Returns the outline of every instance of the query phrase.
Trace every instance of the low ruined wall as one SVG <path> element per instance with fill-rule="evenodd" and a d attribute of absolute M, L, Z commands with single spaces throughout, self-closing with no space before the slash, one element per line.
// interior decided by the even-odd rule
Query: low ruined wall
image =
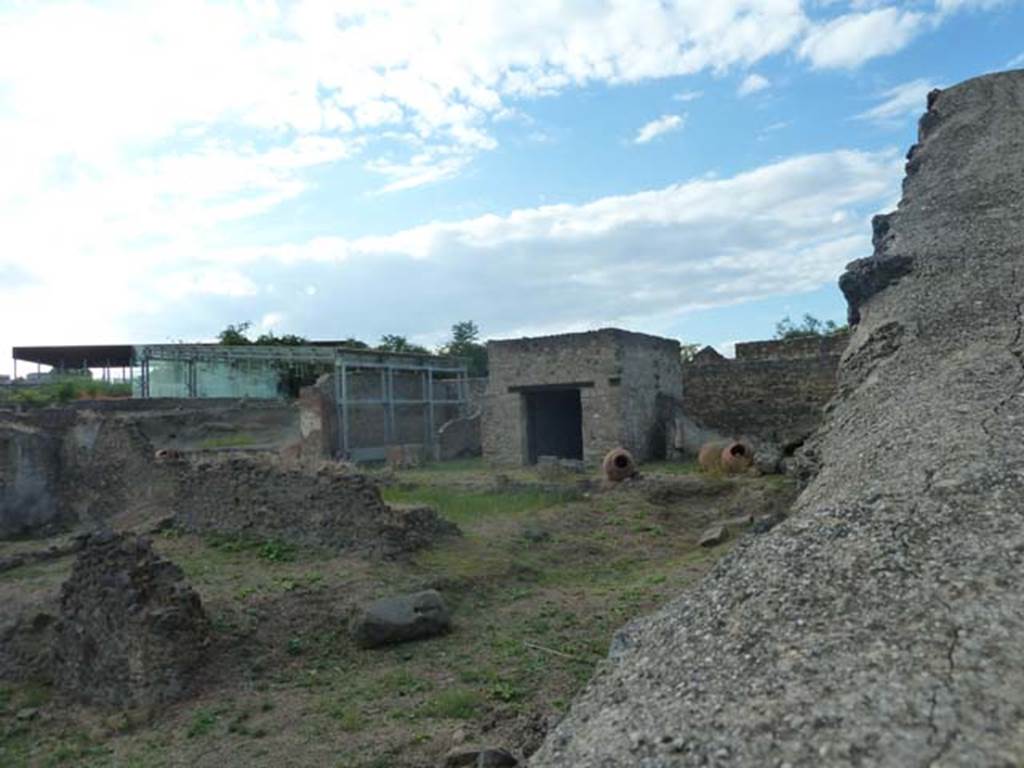
<path fill-rule="evenodd" d="M 761 444 L 768 443 L 790 449 L 803 442 L 821 423 L 824 407 L 836 391 L 836 371 L 848 338 L 844 335 L 830 338 L 804 338 L 791 340 L 738 344 L 735 360 L 708 355 L 683 367 L 682 414 L 693 424 L 682 440 L 683 449 L 693 453 L 708 433 L 717 433 L 726 437 L 744 437 Z"/>
<path fill-rule="evenodd" d="M 116 518 L 126 525 L 167 514 L 176 490 L 171 478 L 153 461 L 156 451 L 227 450 L 232 444 L 251 450 L 265 446 L 271 450 L 285 450 L 299 441 L 298 409 L 280 404 L 263 405 L 233 401 L 212 403 L 200 401 L 125 401 L 75 403 L 64 407 L 4 412 L 0 417 L 0 538 L 46 534 L 80 523 L 92 528 Z"/>
<path fill-rule="evenodd" d="M 197 533 L 215 533 L 269 539 L 277 538 L 296 543 L 360 550 L 389 555 L 414 550 L 427 545 L 437 536 L 457 533 L 458 529 L 440 518 L 430 509 L 398 510 L 390 508 L 382 500 L 378 486 L 366 476 L 327 465 L 316 470 L 283 467 L 273 462 L 253 457 L 236 456 L 192 462 L 181 460 L 168 463 L 168 471 L 173 472 L 177 489 L 174 501 L 175 522 L 185 530 Z"/>

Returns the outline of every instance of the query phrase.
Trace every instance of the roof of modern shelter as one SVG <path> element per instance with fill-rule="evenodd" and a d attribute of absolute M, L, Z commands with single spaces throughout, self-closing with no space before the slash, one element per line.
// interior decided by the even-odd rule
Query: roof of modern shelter
<path fill-rule="evenodd" d="M 460 359 L 413 352 L 393 352 L 349 347 L 340 341 L 312 341 L 302 345 L 265 345 L 175 344 L 98 345 L 29 347 L 14 347 L 12 353 L 13 359 L 65 369 L 78 369 L 88 367 L 124 367 L 132 364 L 136 350 L 142 350 L 144 355 L 152 359 L 218 359 L 233 358 L 252 359 L 256 358 L 301 361 L 330 361 L 338 354 L 350 360 L 371 360 L 386 361 L 409 360 L 418 365 L 428 363 L 433 367 L 456 369 L 465 364 Z"/>
<path fill-rule="evenodd" d="M 13 347 L 12 356 L 16 361 L 23 361 L 65 369 L 79 369 L 89 367 L 126 367 L 131 365 L 133 350 L 132 345 L 88 345 L 84 346 L 63 346 Z"/>

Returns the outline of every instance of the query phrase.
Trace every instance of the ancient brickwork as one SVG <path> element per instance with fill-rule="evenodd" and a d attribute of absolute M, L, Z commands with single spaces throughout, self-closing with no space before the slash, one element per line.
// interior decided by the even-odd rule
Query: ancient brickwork
<path fill-rule="evenodd" d="M 523 464 L 527 459 L 527 421 L 524 393 L 549 388 L 578 388 L 582 410 L 583 460 L 596 465 L 612 447 L 624 446 L 642 461 L 651 457 L 659 450 L 654 436 L 658 433 L 657 395 L 680 396 L 679 342 L 615 329 L 605 329 L 593 332 L 490 342 L 488 346 L 490 378 L 483 411 L 482 441 L 485 458 L 500 464 Z"/>
<path fill-rule="evenodd" d="M 789 449 L 803 442 L 821 423 L 824 407 L 836 392 L 836 371 L 849 338 L 844 334 L 826 338 L 813 337 L 737 344 L 735 360 L 705 353 L 683 367 L 683 391 L 681 408 L 686 417 L 702 429 L 689 428 L 690 435 L 683 435 L 681 447 L 688 452 L 696 452 L 707 431 L 729 438 L 747 438 L 757 445 L 770 444 Z"/>
<path fill-rule="evenodd" d="M 95 535 L 82 550 L 61 593 L 60 616 L 54 632 L 53 667 L 56 686 L 68 696 L 85 703 L 114 708 L 150 707 L 181 698 L 191 691 L 208 642 L 209 622 L 198 596 L 186 582 L 179 567 L 155 554 L 146 539 L 108 533 Z"/>

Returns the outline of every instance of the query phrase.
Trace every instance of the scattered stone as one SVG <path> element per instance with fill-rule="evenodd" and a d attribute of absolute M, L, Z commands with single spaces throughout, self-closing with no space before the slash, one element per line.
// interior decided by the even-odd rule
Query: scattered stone
<path fill-rule="evenodd" d="M 352 637 L 360 647 L 370 648 L 432 637 L 448 631 L 451 625 L 450 614 L 440 593 L 432 589 L 421 592 L 382 599 L 363 608 L 352 623 L 350 629 Z"/>
<path fill-rule="evenodd" d="M 185 581 L 181 568 L 154 553 L 148 540 L 105 531 L 88 539 L 61 591 L 60 615 L 56 625 L 53 654 L 55 683 L 60 690 L 83 703 L 120 708 L 149 707 L 185 697 L 191 691 L 209 639 L 209 622 L 197 594 Z"/>
<path fill-rule="evenodd" d="M 444 764 L 445 768 L 514 768 L 519 765 L 518 760 L 506 750 L 498 748 L 465 748 L 457 747 L 449 752 L 446 756 Z"/>
<path fill-rule="evenodd" d="M 721 524 L 710 527 L 703 532 L 699 540 L 700 547 L 714 547 L 726 541 L 729 537 L 728 527 L 724 525 Z"/>
<path fill-rule="evenodd" d="M 513 768 L 518 765 L 518 760 L 510 753 L 503 749 L 484 749 L 480 754 L 477 763 L 477 768 Z"/>
<path fill-rule="evenodd" d="M 424 463 L 425 455 L 425 450 L 422 444 L 389 445 L 386 452 L 386 464 L 391 470 L 410 469 L 421 467 Z"/>
<path fill-rule="evenodd" d="M 781 512 L 776 512 L 756 519 L 753 524 L 752 531 L 757 534 L 764 534 L 771 530 L 777 525 L 786 519 L 786 515 Z"/>
<path fill-rule="evenodd" d="M 547 541 L 551 539 L 551 534 L 547 531 L 539 527 L 530 525 L 524 527 L 522 534 L 523 538 L 533 543 L 539 543 Z"/>
<path fill-rule="evenodd" d="M 782 464 L 784 457 L 784 452 L 781 446 L 773 443 L 759 444 L 753 458 L 753 464 L 761 474 L 768 475 L 782 473 Z"/>
<path fill-rule="evenodd" d="M 17 711 L 16 716 L 16 720 L 24 722 L 36 719 L 39 714 L 38 708 L 23 708 Z"/>

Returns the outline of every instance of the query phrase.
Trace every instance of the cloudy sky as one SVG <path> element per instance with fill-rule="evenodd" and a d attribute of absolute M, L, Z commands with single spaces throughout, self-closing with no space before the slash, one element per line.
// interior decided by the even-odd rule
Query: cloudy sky
<path fill-rule="evenodd" d="M 0 0 L 0 372 L 10 372 L 10 345 L 210 339 L 229 322 L 318 338 L 402 334 L 427 345 L 441 341 L 454 321 L 472 319 L 492 338 L 615 325 L 712 345 L 769 336 L 783 314 L 843 319 L 845 308 L 834 282 L 846 262 L 870 253 L 869 218 L 897 201 L 903 162 L 928 90 L 994 70 L 1024 65 L 1024 3 L 1020 0 L 521 0 L 313 0 L 61 2 Z"/>

